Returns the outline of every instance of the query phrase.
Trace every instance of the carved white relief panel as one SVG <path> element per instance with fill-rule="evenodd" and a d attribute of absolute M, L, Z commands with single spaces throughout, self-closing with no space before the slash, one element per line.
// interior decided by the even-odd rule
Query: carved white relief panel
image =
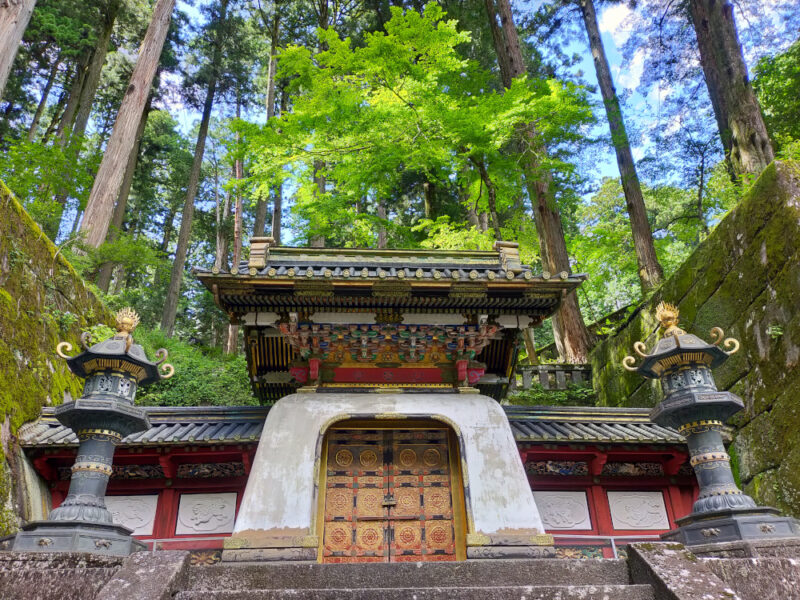
<path fill-rule="evenodd" d="M 591 529 L 591 521 L 585 492 L 577 491 L 533 491 L 534 499 L 546 529 L 551 530 L 582 530 Z"/>
<path fill-rule="evenodd" d="M 236 500 L 236 493 L 211 493 L 209 494 L 182 494 L 180 498 L 176 534 L 204 534 L 208 535 L 220 533 L 232 533 L 235 516 Z"/>
<path fill-rule="evenodd" d="M 614 529 L 623 530 L 662 530 L 669 529 L 669 523 L 664 502 L 664 498 L 662 492 L 608 491 L 607 493 L 612 521 Z"/>
<path fill-rule="evenodd" d="M 105 496 L 106 506 L 111 513 L 115 524 L 120 524 L 133 530 L 133 535 L 152 535 L 158 499 L 158 495 L 133 495 L 129 496 Z"/>

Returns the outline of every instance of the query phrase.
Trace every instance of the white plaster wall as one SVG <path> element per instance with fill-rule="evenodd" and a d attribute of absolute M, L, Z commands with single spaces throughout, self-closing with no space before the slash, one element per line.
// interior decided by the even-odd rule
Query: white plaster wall
<path fill-rule="evenodd" d="M 300 393 L 285 397 L 275 404 L 268 414 L 233 532 L 265 532 L 305 531 L 313 533 L 312 526 L 316 513 L 315 483 L 318 475 L 315 469 L 319 436 L 336 421 L 350 417 L 360 418 L 389 413 L 437 418 L 455 425 L 461 440 L 462 458 L 466 465 L 465 480 L 469 486 L 467 511 L 477 534 L 534 534 L 545 532 L 506 416 L 496 400 L 476 394 L 329 393 Z"/>

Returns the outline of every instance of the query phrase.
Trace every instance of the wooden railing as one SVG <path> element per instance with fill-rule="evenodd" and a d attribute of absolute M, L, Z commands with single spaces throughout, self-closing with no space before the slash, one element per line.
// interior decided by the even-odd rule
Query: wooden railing
<path fill-rule="evenodd" d="M 537 383 L 545 390 L 564 390 L 571 384 L 585 386 L 591 386 L 591 369 L 590 365 L 574 364 L 543 364 L 541 365 L 523 365 L 517 366 L 517 373 L 522 377 L 522 389 L 530 389 L 533 383 Z"/>

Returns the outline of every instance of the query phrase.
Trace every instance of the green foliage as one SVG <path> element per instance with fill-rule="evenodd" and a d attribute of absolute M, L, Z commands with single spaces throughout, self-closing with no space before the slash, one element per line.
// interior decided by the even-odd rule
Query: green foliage
<path fill-rule="evenodd" d="M 591 387 L 578 385 L 570 383 L 566 390 L 546 390 L 537 383 L 533 383 L 531 389 L 516 391 L 508 396 L 507 403 L 511 405 L 537 406 L 541 405 L 550 406 L 584 406 L 594 404 L 595 394 Z"/>
<path fill-rule="evenodd" d="M 137 392 L 137 403 L 144 405 L 169 406 L 202 406 L 206 405 L 223 406 L 257 405 L 249 384 L 246 361 L 242 354 L 226 356 L 217 349 L 204 348 L 197 345 L 166 337 L 160 330 L 145 330 L 140 327 L 135 332 L 135 341 L 143 346 L 147 355 L 152 359 L 157 349 L 162 347 L 167 349 L 169 353 L 168 361 L 176 368 L 173 378 L 156 383 Z"/>
<path fill-rule="evenodd" d="M 763 57 L 756 66 L 753 84 L 761 106 L 765 121 L 773 142 L 779 152 L 786 146 L 800 141 L 800 39 L 784 52 L 771 56 Z"/>
<path fill-rule="evenodd" d="M 81 144 L 71 144 L 64 147 L 57 144 L 47 145 L 37 142 L 20 141 L 10 145 L 5 149 L 3 159 L 0 163 L 0 176 L 19 199 L 31 217 L 46 228 L 53 225 L 57 228 L 63 207 L 56 199 L 57 196 L 74 198 L 81 206 L 85 204 L 92 186 L 94 173 L 99 160 L 97 156 L 79 158 Z"/>
<path fill-rule="evenodd" d="M 103 323 L 93 325 L 82 330 L 83 333 L 89 333 L 90 337 L 90 344 L 98 343 L 106 340 L 114 336 L 116 333 L 115 329 Z"/>
<path fill-rule="evenodd" d="M 454 183 L 463 191 L 461 203 L 487 213 L 490 183 L 496 192 L 496 208 L 501 213 L 513 207 L 525 193 L 516 142 L 521 126 L 535 122 L 539 137 L 532 143 L 552 148 L 551 159 L 542 159 L 543 168 L 570 170 L 570 164 L 558 156 L 559 144 L 576 139 L 592 115 L 580 88 L 553 80 L 517 79 L 507 91 L 493 90 L 490 74 L 460 54 L 459 47 L 470 41 L 470 33 L 459 31 L 454 21 L 447 21 L 441 7 L 430 2 L 421 13 L 394 8 L 384 31 L 365 34 L 363 46 L 354 46 L 350 39 L 342 39 L 331 29 L 318 31 L 321 50 L 315 54 L 307 47 L 289 46 L 279 57 L 279 75 L 290 80 L 290 91 L 294 94 L 292 110 L 262 127 L 241 123 L 237 129 L 246 135 L 249 154 L 256 157 L 252 170 L 255 194 L 265 198 L 274 185 L 291 176 L 296 182 L 295 205 L 296 226 L 308 237 L 323 236 L 333 245 L 364 245 L 374 242 L 374 230 L 365 229 L 367 206 L 393 195 L 407 173 L 419 173 L 439 188 Z M 411 222 L 406 234 L 398 233 L 400 239 L 428 228 L 411 229 Z M 479 175 L 479 167 L 486 167 L 488 182 Z M 397 221 L 403 221 L 402 209 L 397 207 Z M 446 233 L 439 224 L 432 234 Z"/>
<path fill-rule="evenodd" d="M 448 216 L 443 216 L 435 220 L 421 219 L 412 231 L 426 231 L 426 239 L 421 242 L 421 247 L 435 249 L 472 250 L 491 250 L 494 240 L 489 232 L 483 232 L 475 227 L 463 227 L 453 224 Z"/>
<path fill-rule="evenodd" d="M 60 331 L 65 332 L 69 330 L 73 325 L 79 321 L 79 317 L 70 311 L 62 311 L 58 309 L 52 309 L 49 313 L 50 318 L 55 322 Z"/>
<path fill-rule="evenodd" d="M 577 208 L 575 215 L 579 228 L 577 232 L 568 236 L 569 249 L 576 262 L 576 270 L 589 273 L 590 277 L 580 288 L 578 296 L 587 310 L 587 318 L 595 320 L 640 300 L 636 258 L 622 187 L 618 179 L 605 179 L 597 193 Z M 715 225 L 738 201 L 747 184 L 736 185 L 732 183 L 722 162 L 712 168 L 700 205 L 698 201 L 697 191 L 672 185 L 653 187 L 641 185 L 658 255 L 666 277 L 670 276 L 705 238 Z"/>

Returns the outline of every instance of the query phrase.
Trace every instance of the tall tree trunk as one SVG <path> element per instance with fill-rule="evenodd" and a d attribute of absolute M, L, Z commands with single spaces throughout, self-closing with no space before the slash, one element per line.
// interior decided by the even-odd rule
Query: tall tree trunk
<path fill-rule="evenodd" d="M 272 236 L 275 241 L 275 245 L 281 245 L 282 205 L 283 197 L 282 193 L 283 189 L 283 185 L 279 183 L 274 189 L 273 204 L 272 227 Z"/>
<path fill-rule="evenodd" d="M 645 293 L 659 285 L 663 279 L 663 271 L 657 257 L 651 230 L 649 224 L 642 192 L 617 94 L 613 84 L 612 76 L 600 34 L 593 0 L 580 0 L 579 2 L 593 57 L 598 81 L 604 102 L 606 113 L 619 170 L 632 230 L 633 241 L 637 259 L 640 283 Z"/>
<path fill-rule="evenodd" d="M 281 244 L 282 217 L 283 201 L 283 184 L 278 182 L 273 191 L 272 237 L 274 238 L 276 246 Z M 280 110 L 280 114 L 284 114 L 288 105 L 288 93 L 284 85 L 282 86 L 281 93 Z"/>
<path fill-rule="evenodd" d="M 534 218 L 540 243 L 540 254 L 544 269 L 553 274 L 571 271 L 560 215 L 551 188 L 551 177 L 549 173 L 543 172 L 536 155 L 543 155 L 545 151 L 538 142 L 534 124 L 530 124 L 523 133 L 528 138 L 523 143 L 533 150 L 527 153 L 526 176 L 529 182 L 528 187 L 534 211 Z M 555 341 L 560 354 L 569 362 L 582 363 L 587 362 L 594 338 L 585 325 L 578 302 L 577 293 L 573 292 L 564 297 L 558 310 L 552 319 Z M 514 22 L 509 0 L 496 0 L 496 6 L 502 25 L 502 44 L 496 47 L 496 53 L 506 55 L 499 63 L 502 69 L 505 65 L 510 71 L 505 79 L 510 81 L 526 72 L 518 35 Z"/>
<path fill-rule="evenodd" d="M 240 266 L 243 242 L 243 201 L 241 192 L 241 188 L 237 187 L 236 194 L 234 218 L 233 253 L 232 262 L 234 267 L 238 269 Z M 237 346 L 239 331 L 239 325 L 235 323 L 231 322 L 228 327 L 228 337 L 225 350 L 226 354 L 235 354 Z M 241 159 L 236 158 L 234 165 L 234 176 L 238 183 L 243 179 L 243 167 Z M 241 115 L 241 98 L 237 89 L 236 112 L 237 120 Z M 237 134 L 237 144 L 239 141 L 239 134 Z"/>
<path fill-rule="evenodd" d="M 275 106 L 276 84 L 275 80 L 277 61 L 277 51 L 279 46 L 280 24 L 280 16 L 276 6 L 274 12 L 270 30 L 270 38 L 271 42 L 266 97 L 266 114 L 268 120 L 275 115 Z M 256 206 L 254 229 L 254 237 L 263 236 L 266 228 L 267 206 L 266 200 L 259 199 Z M 271 195 L 274 199 L 273 206 L 273 222 L 272 227 L 274 238 L 275 220 L 275 208 L 280 214 L 279 197 L 281 191 L 276 187 L 271 189 Z M 280 218 L 278 218 L 278 232 L 280 232 Z M 276 239 L 276 244 L 280 242 Z"/>
<path fill-rule="evenodd" d="M 151 94 L 143 113 L 136 134 L 136 140 L 127 164 L 119 195 L 114 210 L 112 218 L 111 229 L 108 235 L 109 241 L 116 239 L 123 224 L 129 196 L 137 164 L 142 139 L 149 114 L 151 109 L 152 99 Z M 97 279 L 97 285 L 103 292 L 108 292 L 114 266 L 113 262 L 109 261 L 102 264 L 99 269 Z"/>
<path fill-rule="evenodd" d="M 79 107 L 81 95 L 87 72 L 87 68 L 90 57 L 90 51 L 84 51 L 76 60 L 75 70 L 67 99 L 65 108 L 60 120 L 56 129 L 56 140 L 62 147 L 66 145 L 74 124 L 75 116 Z"/>
<path fill-rule="evenodd" d="M 86 243 L 95 248 L 101 245 L 105 240 L 124 175 L 124 170 L 135 142 L 135 133 L 150 91 L 168 29 L 175 0 L 157 0 L 149 27 L 142 44 L 138 58 L 122 103 L 89 197 L 81 230 L 84 234 Z"/>
<path fill-rule="evenodd" d="M 321 172 L 325 165 L 325 163 L 321 161 L 314 161 L 314 181 L 316 185 L 317 193 L 320 196 L 326 193 L 326 178 Z M 310 247 L 315 248 L 325 248 L 325 237 L 321 235 L 313 235 L 310 240 Z M 311 223 L 312 227 L 316 227 L 317 223 Z"/>
<path fill-rule="evenodd" d="M 164 219 L 162 227 L 162 239 L 159 245 L 160 256 L 164 260 L 159 260 L 156 267 L 153 278 L 153 283 L 155 287 L 160 289 L 168 278 L 168 269 L 166 264 L 167 260 L 169 246 L 174 232 L 174 223 L 177 212 L 177 207 L 170 205 Z"/>
<path fill-rule="evenodd" d="M 377 247 L 384 250 L 387 246 L 387 232 L 385 226 L 381 224 L 378 228 Z M 378 200 L 377 209 L 377 217 L 385 221 L 387 218 L 386 204 L 384 199 Z"/>
<path fill-rule="evenodd" d="M 168 336 L 172 336 L 176 318 L 178 299 L 182 282 L 185 263 L 191 231 L 194 209 L 194 202 L 198 188 L 205 145 L 216 88 L 216 73 L 210 77 L 203 109 L 183 210 L 175 255 L 172 266 L 169 286 L 163 309 L 161 328 Z M 217 68 L 219 62 L 215 62 L 213 69 Z"/>
<path fill-rule="evenodd" d="M 435 183 L 430 181 L 423 182 L 424 212 L 425 218 L 432 219 L 435 212 L 433 206 L 435 194 Z"/>
<path fill-rule="evenodd" d="M 17 53 L 18 49 L 34 8 L 36 0 L 6 0 L 0 4 L 0 99 L 1 99 Z"/>
<path fill-rule="evenodd" d="M 219 196 L 218 192 L 219 184 L 219 178 L 217 169 L 215 169 L 215 185 L 216 205 L 217 209 L 216 214 L 216 234 L 215 257 L 214 268 L 218 271 L 228 271 L 228 266 L 227 262 L 228 254 L 228 237 L 225 233 L 225 223 L 230 215 L 231 197 L 230 191 L 226 192 L 222 207 L 219 206 Z"/>
<path fill-rule="evenodd" d="M 27 138 L 28 142 L 32 142 L 38 129 L 39 124 L 47 104 L 47 101 L 58 72 L 58 68 L 61 63 L 60 53 L 54 61 L 51 67 L 46 84 L 43 90 L 35 113 L 28 131 Z"/>
<path fill-rule="evenodd" d="M 758 102 L 749 79 L 734 19 L 732 3 L 726 0 L 690 0 L 689 7 L 699 47 L 701 63 L 720 132 L 721 139 L 735 175 L 751 174 L 758 175 L 774 158 L 774 153 Z"/>
<path fill-rule="evenodd" d="M 500 49 L 506 46 L 505 40 L 503 36 L 503 32 L 498 22 L 497 13 L 495 9 L 495 0 L 485 0 L 485 5 L 489 21 L 490 29 L 498 60 L 498 64 L 502 83 L 505 88 L 510 87 L 512 82 L 512 69 L 508 62 L 509 51 L 505 51 L 501 52 Z"/>
<path fill-rule="evenodd" d="M 489 175 L 483 160 L 473 159 L 473 162 L 478 169 L 481 179 L 487 190 L 487 203 L 496 240 L 502 241 L 502 234 L 500 229 L 499 220 L 496 208 L 496 189 L 494 184 Z"/>
<path fill-rule="evenodd" d="M 61 119 L 67 96 L 66 92 L 62 91 L 56 104 L 53 110 L 53 113 L 51 117 L 50 122 L 42 137 L 41 142 L 43 145 L 48 143 L 51 135 L 53 135 Z"/>
<path fill-rule="evenodd" d="M 70 232 L 70 236 L 74 236 L 77 231 L 78 227 L 80 223 L 83 211 L 81 211 L 80 206 L 76 206 L 76 211 L 71 228 Z"/>
<path fill-rule="evenodd" d="M 103 18 L 97 41 L 93 50 L 80 95 L 79 105 L 72 133 L 73 137 L 80 137 L 85 133 L 100 80 L 102 70 L 108 50 L 117 15 L 120 8 L 120 0 L 110 0 L 105 10 L 101 12 Z"/>

